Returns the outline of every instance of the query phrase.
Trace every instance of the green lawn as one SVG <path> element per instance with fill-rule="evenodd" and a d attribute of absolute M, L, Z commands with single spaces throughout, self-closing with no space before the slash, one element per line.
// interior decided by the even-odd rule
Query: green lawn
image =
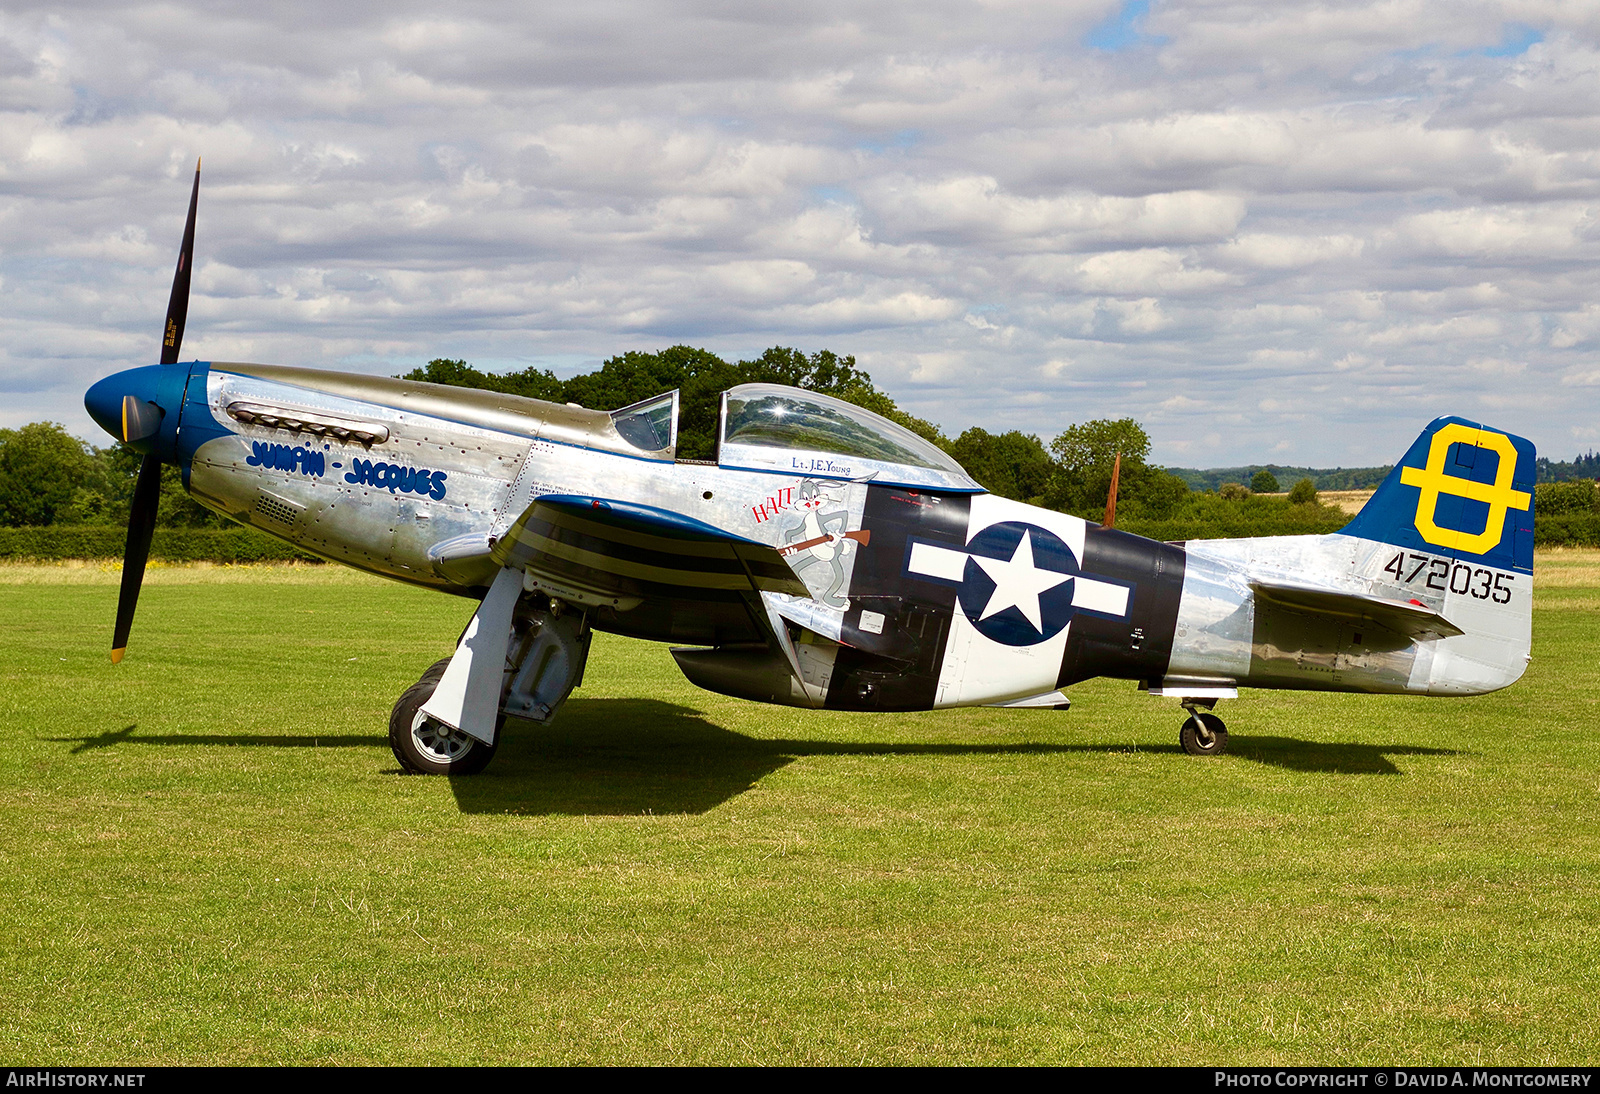
<path fill-rule="evenodd" d="M 1600 552 L 1540 554 L 1534 662 L 1522 683 L 1498 695 L 1461 701 L 1256 692 L 1224 707 L 1234 752 L 1212 761 L 1177 751 L 1178 709 L 1111 681 L 1074 688 L 1072 712 L 971 711 L 875 716 L 805 712 L 733 701 L 690 688 L 663 648 L 600 636 L 583 686 L 550 730 L 514 730 L 487 774 L 458 781 L 400 776 L 384 736 L 393 698 L 452 644 L 472 605 L 328 567 L 152 569 L 125 663 L 108 663 L 117 574 L 112 567 L 0 567 L 0 834 L 0 902 L 11 930 L 0 952 L 0 1054 L 16 1064 L 573 1062 L 1594 1063 L 1600 1058 L 1600 633 Z"/>

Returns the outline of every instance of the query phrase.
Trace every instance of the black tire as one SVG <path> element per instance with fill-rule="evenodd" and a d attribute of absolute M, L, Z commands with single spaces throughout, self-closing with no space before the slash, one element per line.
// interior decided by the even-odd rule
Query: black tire
<path fill-rule="evenodd" d="M 418 683 L 426 683 L 431 682 L 436 685 L 442 678 L 452 659 L 448 657 L 439 660 L 422 673 Z"/>
<path fill-rule="evenodd" d="M 391 749 L 405 772 L 415 774 L 444 775 L 469 775 L 481 772 L 494 757 L 498 744 L 486 745 L 421 714 L 421 709 L 433 694 L 448 662 L 448 658 L 431 667 L 419 681 L 402 694 L 392 711 L 389 730 Z"/>
<path fill-rule="evenodd" d="M 1185 753 L 1195 756 L 1217 756 L 1227 751 L 1228 735 L 1225 725 L 1219 717 L 1210 713 L 1195 713 L 1184 722 L 1180 731 L 1180 743 Z"/>

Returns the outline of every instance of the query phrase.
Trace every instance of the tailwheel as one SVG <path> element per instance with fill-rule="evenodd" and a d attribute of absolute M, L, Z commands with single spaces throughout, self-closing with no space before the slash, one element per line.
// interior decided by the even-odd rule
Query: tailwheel
<path fill-rule="evenodd" d="M 1227 750 L 1228 733 L 1222 720 L 1213 713 L 1191 709 L 1189 718 L 1183 723 L 1180 732 L 1180 743 L 1185 753 L 1195 756 L 1219 756 Z"/>
<path fill-rule="evenodd" d="M 466 775 L 481 772 L 495 755 L 497 745 L 487 745 L 422 713 L 421 709 L 432 696 L 450 660 L 445 658 L 425 672 L 419 681 L 401 695 L 391 714 L 389 737 L 391 748 L 404 771 L 414 774 Z"/>

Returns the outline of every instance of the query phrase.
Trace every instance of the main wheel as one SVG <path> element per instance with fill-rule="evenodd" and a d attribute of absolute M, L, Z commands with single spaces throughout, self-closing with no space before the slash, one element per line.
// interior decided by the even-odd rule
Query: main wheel
<path fill-rule="evenodd" d="M 455 775 L 475 774 L 483 770 L 495 754 L 497 745 L 487 745 L 422 713 L 421 709 L 433 695 L 448 663 L 448 658 L 434 665 L 413 685 L 401 695 L 391 714 L 389 736 L 392 751 L 403 769 L 409 773 Z"/>
<path fill-rule="evenodd" d="M 1186 753 L 1196 756 L 1217 756 L 1227 751 L 1228 733 L 1222 720 L 1214 714 L 1197 712 L 1191 715 L 1183 724 L 1180 731 L 1180 743 Z"/>

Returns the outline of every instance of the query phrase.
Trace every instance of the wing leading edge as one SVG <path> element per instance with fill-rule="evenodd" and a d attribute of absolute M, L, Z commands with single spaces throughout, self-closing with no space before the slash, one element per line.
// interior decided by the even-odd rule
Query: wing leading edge
<path fill-rule="evenodd" d="M 661 604 L 681 605 L 675 616 L 694 612 L 694 604 L 747 604 L 756 593 L 775 592 L 809 599 L 810 593 L 776 549 L 672 511 L 638 503 L 590 496 L 548 495 L 535 500 L 492 549 L 492 559 L 501 566 L 523 570 L 528 586 L 584 607 L 609 609 L 623 615 L 641 611 L 647 619 L 659 614 Z M 692 620 L 679 619 L 671 637 L 691 637 Z"/>

